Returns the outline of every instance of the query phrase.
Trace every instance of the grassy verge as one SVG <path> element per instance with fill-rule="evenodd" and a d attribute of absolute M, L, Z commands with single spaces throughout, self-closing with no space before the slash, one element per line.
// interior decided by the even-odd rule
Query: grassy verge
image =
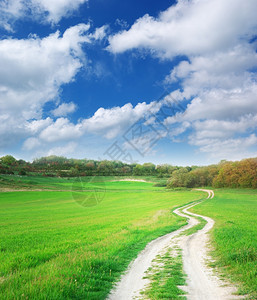
<path fill-rule="evenodd" d="M 135 185 L 116 182 L 115 190 L 112 182 L 110 190 L 106 189 L 106 194 L 100 205 L 87 208 L 79 206 L 70 192 L 43 191 L 39 192 L 18 192 L 0 193 L 0 299 L 105 299 L 113 284 L 127 267 L 129 263 L 145 246 L 148 242 L 157 237 L 177 229 L 185 224 L 185 220 L 170 213 L 174 206 L 182 205 L 200 198 L 202 193 L 196 192 L 162 192 L 158 190 L 152 190 L 146 184 L 139 194 L 137 186 L 134 192 Z M 121 191 L 117 190 L 119 184 L 121 184 Z M 85 193 L 81 193 L 81 197 L 85 197 Z"/>
<path fill-rule="evenodd" d="M 209 216 L 215 220 L 215 225 L 211 235 L 213 244 L 215 249 L 213 254 L 216 259 L 216 265 L 222 268 L 222 272 L 233 281 L 240 284 L 239 294 L 246 294 L 250 295 L 250 299 L 257 299 L 257 224 L 256 220 L 257 212 L 257 190 L 224 189 L 219 190 L 215 190 L 215 197 L 198 205 L 190 210 L 197 213 Z"/>

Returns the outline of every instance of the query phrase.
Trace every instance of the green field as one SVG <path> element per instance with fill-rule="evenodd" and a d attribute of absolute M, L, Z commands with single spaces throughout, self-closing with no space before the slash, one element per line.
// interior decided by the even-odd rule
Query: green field
<path fill-rule="evenodd" d="M 120 182 L 117 186 L 117 180 L 126 178 L 130 178 L 129 176 L 125 177 L 111 176 L 102 176 L 74 178 L 64 178 L 50 177 L 34 176 L 4 175 L 0 175 L 0 191 L 4 189 L 19 190 L 48 190 L 69 191 L 73 189 L 81 190 L 81 180 L 83 184 L 83 189 L 91 189 L 96 187 L 94 186 L 99 186 L 100 188 L 111 189 L 130 189 L 139 190 L 152 189 L 156 190 L 156 187 L 153 186 L 153 183 L 158 184 L 165 186 L 167 180 L 159 178 L 152 176 L 133 176 L 134 179 L 144 180 L 147 181 L 146 183 L 142 182 Z"/>
<path fill-rule="evenodd" d="M 176 207 L 202 198 L 205 193 L 193 191 L 172 191 L 156 186 L 156 178 L 147 177 L 148 182 L 118 182 L 116 177 L 100 177 L 79 179 L 6 176 L 2 176 L 0 183 L 2 190 L 14 189 L 26 191 L 0 192 L 0 299 L 105 299 L 113 284 L 127 267 L 130 261 L 154 238 L 177 229 L 185 224 L 185 220 L 173 214 L 172 210 Z M 227 278 L 240 284 L 240 293 L 250 295 L 250 299 L 257 299 L 257 241 L 256 237 L 257 227 L 256 217 L 257 213 L 257 190 L 221 189 L 215 191 L 215 197 L 193 208 L 192 211 L 211 217 L 216 223 L 211 235 L 215 250 L 213 254 L 216 259 L 215 265 L 221 268 Z M 170 271 L 168 264 L 163 274 Z"/>
<path fill-rule="evenodd" d="M 240 293 L 250 295 L 250 299 L 257 299 L 257 190 L 244 189 L 221 189 L 215 191 L 215 197 L 209 201 L 205 201 L 191 210 L 191 211 L 208 216 L 214 219 L 216 223 L 211 235 L 213 244 L 215 249 L 213 254 L 216 259 L 216 265 L 220 266 L 227 277 L 235 282 L 240 283 Z"/>
<path fill-rule="evenodd" d="M 125 182 L 108 182 L 98 178 L 97 182 L 83 183 L 83 189 L 88 191 L 82 192 L 80 181 L 63 179 L 50 178 L 25 178 L 19 185 L 25 184 L 24 180 L 31 181 L 40 189 L 51 188 L 56 191 L 28 191 L 4 192 L 0 193 L 0 299 L 104 299 L 110 290 L 113 284 L 127 267 L 129 263 L 148 242 L 155 238 L 178 228 L 185 224 L 185 220 L 172 214 L 173 208 L 201 198 L 204 193 L 193 191 L 169 191 L 163 188 L 154 187 L 153 183 Z M 78 205 L 84 203 L 84 198 L 89 194 L 91 198 L 96 194 L 102 198 L 100 204 L 91 207 Z M 20 179 L 15 178 L 13 185 Z M 57 191 L 63 189 L 67 191 Z"/>

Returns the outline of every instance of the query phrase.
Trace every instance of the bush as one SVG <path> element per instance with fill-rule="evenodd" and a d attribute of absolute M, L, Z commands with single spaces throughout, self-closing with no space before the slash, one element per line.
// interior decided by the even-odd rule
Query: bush
<path fill-rule="evenodd" d="M 26 175 L 26 171 L 24 170 L 20 170 L 18 174 L 18 175 L 25 176 Z"/>

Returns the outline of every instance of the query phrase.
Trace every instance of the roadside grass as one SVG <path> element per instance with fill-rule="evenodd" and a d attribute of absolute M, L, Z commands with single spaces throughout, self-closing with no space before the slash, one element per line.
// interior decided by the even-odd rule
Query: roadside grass
<path fill-rule="evenodd" d="M 251 299 L 257 299 L 257 218 L 257 191 L 248 189 L 221 189 L 215 191 L 215 198 L 205 201 L 191 209 L 191 211 L 211 217 L 215 220 L 215 226 L 211 233 L 212 243 L 215 249 L 212 253 L 217 262 L 212 265 L 218 267 L 231 281 L 239 284 L 239 293 L 243 295 L 246 294 Z"/>
<path fill-rule="evenodd" d="M 172 214 L 173 208 L 201 198 L 202 193 L 194 191 L 172 192 L 143 183 L 117 182 L 105 182 L 107 187 L 104 199 L 99 205 L 91 207 L 81 207 L 73 198 L 71 192 L 43 191 L 16 192 L 0 193 L 0 299 L 105 299 L 114 283 L 126 269 L 128 265 L 146 245 L 150 241 L 157 237 L 178 229 L 186 223 L 184 219 Z M 41 180 L 41 187 L 52 186 L 61 181 L 55 181 L 50 177 L 47 181 Z M 80 193 L 83 198 L 87 192 Z M 139 193 L 139 184 L 142 188 Z M 60 184 L 66 185 L 65 181 Z"/>
<path fill-rule="evenodd" d="M 177 248 L 169 249 L 162 255 L 158 255 L 156 259 L 153 262 L 153 266 L 150 268 L 148 270 L 145 277 L 150 280 L 150 284 L 146 288 L 141 294 L 143 299 L 186 299 L 185 292 L 181 290 L 178 286 L 185 285 L 185 275 L 183 272 L 183 267 L 181 249 Z"/>

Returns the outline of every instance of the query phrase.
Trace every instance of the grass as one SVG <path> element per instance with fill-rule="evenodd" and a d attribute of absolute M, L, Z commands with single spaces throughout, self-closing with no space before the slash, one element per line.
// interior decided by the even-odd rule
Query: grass
<path fill-rule="evenodd" d="M 152 183 L 124 182 L 109 182 L 98 178 L 99 184 L 91 181 L 86 192 L 81 193 L 80 182 L 71 182 L 66 179 L 47 178 L 37 179 L 26 178 L 29 180 L 34 180 L 41 189 L 52 187 L 57 190 L 64 188 L 68 191 L 29 191 L 0 193 L 0 299 L 105 299 L 113 284 L 127 267 L 130 262 L 145 246 L 148 242 L 157 237 L 177 229 L 185 224 L 185 220 L 171 213 L 173 208 L 201 198 L 201 192 L 177 191 L 170 192 L 160 187 L 154 187 Z M 99 205 L 83 207 L 79 199 L 84 199 L 87 194 L 96 193 L 103 196 Z M 15 178 L 14 185 L 19 179 Z"/>
<path fill-rule="evenodd" d="M 183 272 L 182 260 L 181 249 L 168 249 L 163 255 L 159 255 L 153 262 L 153 266 L 147 270 L 146 278 L 150 279 L 150 283 L 142 293 L 141 292 L 143 299 L 186 299 L 185 292 L 178 288 L 178 286 L 185 285 L 185 276 Z"/>
<path fill-rule="evenodd" d="M 215 190 L 215 197 L 200 204 L 191 209 L 191 211 L 211 217 L 216 221 L 215 225 L 211 235 L 214 248 L 213 254 L 217 261 L 215 265 L 220 267 L 226 276 L 234 282 L 240 284 L 239 293 L 249 295 L 250 299 L 257 299 L 257 224 L 256 220 L 257 212 L 257 190 L 227 189 Z"/>
<path fill-rule="evenodd" d="M 193 218 L 197 219 L 199 223 L 193 227 L 186 230 L 182 233 L 180 234 L 182 235 L 186 235 L 188 236 L 193 234 L 202 229 L 203 229 L 207 222 L 207 220 L 206 222 L 203 218 L 197 217 L 195 217 Z"/>
<path fill-rule="evenodd" d="M 159 184 L 163 185 L 163 180 L 153 176 L 135 176 L 131 177 L 105 176 L 107 177 L 99 176 L 92 176 L 77 178 L 65 178 L 34 176 L 5 175 L 0 175 L 0 190 L 2 189 L 33 190 L 37 189 L 44 190 L 64 190 L 68 191 L 72 189 L 81 189 L 81 181 L 83 184 L 83 189 L 92 189 L 92 184 L 96 184 L 104 188 L 112 189 L 112 187 L 115 189 L 121 189 L 123 184 L 123 188 L 130 189 L 137 189 L 141 190 L 147 187 L 153 189 L 158 189 L 158 187 L 154 187 L 152 183 Z M 117 187 L 117 180 L 123 179 L 125 178 L 131 178 L 142 179 L 147 181 L 147 183 L 137 182 L 120 182 Z"/>

